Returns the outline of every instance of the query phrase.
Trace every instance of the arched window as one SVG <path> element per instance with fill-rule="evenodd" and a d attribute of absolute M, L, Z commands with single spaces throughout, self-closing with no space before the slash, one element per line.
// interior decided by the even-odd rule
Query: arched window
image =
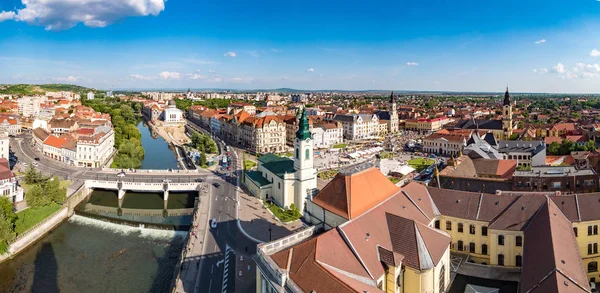
<path fill-rule="evenodd" d="M 498 245 L 504 245 L 504 236 L 502 235 L 498 235 Z"/>
<path fill-rule="evenodd" d="M 498 254 L 498 265 L 500 266 L 504 266 L 504 255 L 502 254 Z"/>
<path fill-rule="evenodd" d="M 307 161 L 310 157 L 310 151 L 311 150 L 307 149 L 305 151 L 305 159 L 307 159 Z"/>
<path fill-rule="evenodd" d="M 595 261 L 591 261 L 593 262 L 588 263 L 588 273 L 595 272 L 599 271 L 598 270 L 598 263 Z"/>

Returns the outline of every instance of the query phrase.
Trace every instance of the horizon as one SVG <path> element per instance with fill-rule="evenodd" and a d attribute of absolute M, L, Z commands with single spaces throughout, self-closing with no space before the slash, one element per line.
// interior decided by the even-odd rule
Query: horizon
<path fill-rule="evenodd" d="M 217 3 L 198 3 L 191 1 L 139 0 L 116 4 L 107 0 L 67 1 L 7 0 L 0 3 L 0 55 L 0 83 L 75 83 L 88 87 L 108 89 L 187 88 L 219 88 L 240 90 L 294 88 L 310 91 L 321 89 L 342 89 L 346 91 L 385 90 L 392 88 L 421 92 L 474 92 L 503 91 L 505 84 L 510 84 L 515 92 L 591 94 L 600 93 L 600 42 L 596 41 L 600 30 L 600 2 L 591 0 L 581 1 L 575 4 L 557 0 L 508 1 L 484 3 L 473 0 L 432 5 L 419 2 L 404 3 L 392 1 L 329 3 L 314 1 L 287 3 L 270 0 L 255 4 L 234 0 L 225 7 Z M 99 9 L 89 9 L 89 1 Z"/>

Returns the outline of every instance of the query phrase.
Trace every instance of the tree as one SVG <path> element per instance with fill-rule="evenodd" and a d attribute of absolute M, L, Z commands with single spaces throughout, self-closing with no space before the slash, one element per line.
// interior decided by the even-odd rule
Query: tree
<path fill-rule="evenodd" d="M 4 253 L 8 247 L 8 243 L 11 241 L 15 239 L 16 235 L 14 231 L 14 227 L 13 223 L 8 220 L 4 215 L 5 214 L 0 214 L 0 253 Z"/>
<path fill-rule="evenodd" d="M 519 136 L 518 134 L 511 134 L 509 138 L 509 140 L 517 140 Z"/>
<path fill-rule="evenodd" d="M 24 178 L 24 180 L 26 184 L 36 184 L 40 182 L 44 179 L 41 173 L 36 171 L 33 167 L 32 165 L 26 172 Z"/>
<path fill-rule="evenodd" d="M 48 180 L 44 185 L 44 191 L 45 195 L 49 200 L 58 204 L 62 204 L 66 199 L 66 188 L 60 186 L 60 182 L 57 176 L 55 176 L 52 180 Z"/>
<path fill-rule="evenodd" d="M 589 140 L 585 145 L 585 150 L 590 151 L 595 151 L 596 149 L 596 145 L 594 141 L 593 140 Z"/>
<path fill-rule="evenodd" d="M 46 206 L 50 204 L 50 199 L 45 196 L 43 190 L 41 186 L 36 184 L 31 187 L 26 194 L 26 201 L 28 206 L 32 208 L 36 208 Z"/>
<path fill-rule="evenodd" d="M 548 147 L 547 149 L 549 154 L 552 155 L 559 155 L 560 153 L 561 144 L 560 144 L 556 142 L 552 142 Z"/>
<path fill-rule="evenodd" d="M 0 197 L 0 214 L 3 214 L 8 221 L 12 223 L 14 223 L 16 216 L 13 205 L 10 200 L 6 197 L 1 196 L 3 197 Z"/>
<path fill-rule="evenodd" d="M 207 165 L 207 159 L 205 154 L 204 151 L 201 151 L 200 156 L 200 165 L 204 167 L 205 166 Z"/>

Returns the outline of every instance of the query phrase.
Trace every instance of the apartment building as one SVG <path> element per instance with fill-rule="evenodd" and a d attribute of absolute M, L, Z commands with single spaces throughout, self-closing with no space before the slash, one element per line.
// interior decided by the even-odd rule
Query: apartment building
<path fill-rule="evenodd" d="M 24 117 L 36 117 L 40 111 L 40 107 L 41 103 L 45 102 L 45 98 L 37 96 L 25 96 L 17 99 L 18 105 L 18 113 Z"/>
<path fill-rule="evenodd" d="M 333 122 L 338 122 L 342 124 L 344 138 L 348 140 L 355 140 L 373 138 L 380 136 L 380 125 L 378 116 L 374 114 L 336 114 L 333 118 Z"/>

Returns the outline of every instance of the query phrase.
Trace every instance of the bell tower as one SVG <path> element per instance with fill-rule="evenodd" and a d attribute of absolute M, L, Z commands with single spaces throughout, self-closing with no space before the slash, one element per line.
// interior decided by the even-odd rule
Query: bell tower
<path fill-rule="evenodd" d="M 299 121 L 299 127 L 294 142 L 294 152 L 295 186 L 294 190 L 295 194 L 294 198 L 294 202 L 297 208 L 302 212 L 304 212 L 305 202 L 311 192 L 316 189 L 316 171 L 314 168 L 314 143 L 309 128 L 309 124 L 304 108 Z"/>
<path fill-rule="evenodd" d="M 502 109 L 502 122 L 504 134 L 504 139 L 507 140 L 509 139 L 513 132 L 512 110 L 512 106 L 511 104 L 509 91 L 507 86 L 504 98 Z"/>
<path fill-rule="evenodd" d="M 398 120 L 397 107 L 393 91 L 391 93 L 389 104 L 389 109 L 388 109 L 390 117 L 389 123 L 389 127 L 388 131 L 389 133 L 393 133 L 398 132 L 399 122 Z"/>

